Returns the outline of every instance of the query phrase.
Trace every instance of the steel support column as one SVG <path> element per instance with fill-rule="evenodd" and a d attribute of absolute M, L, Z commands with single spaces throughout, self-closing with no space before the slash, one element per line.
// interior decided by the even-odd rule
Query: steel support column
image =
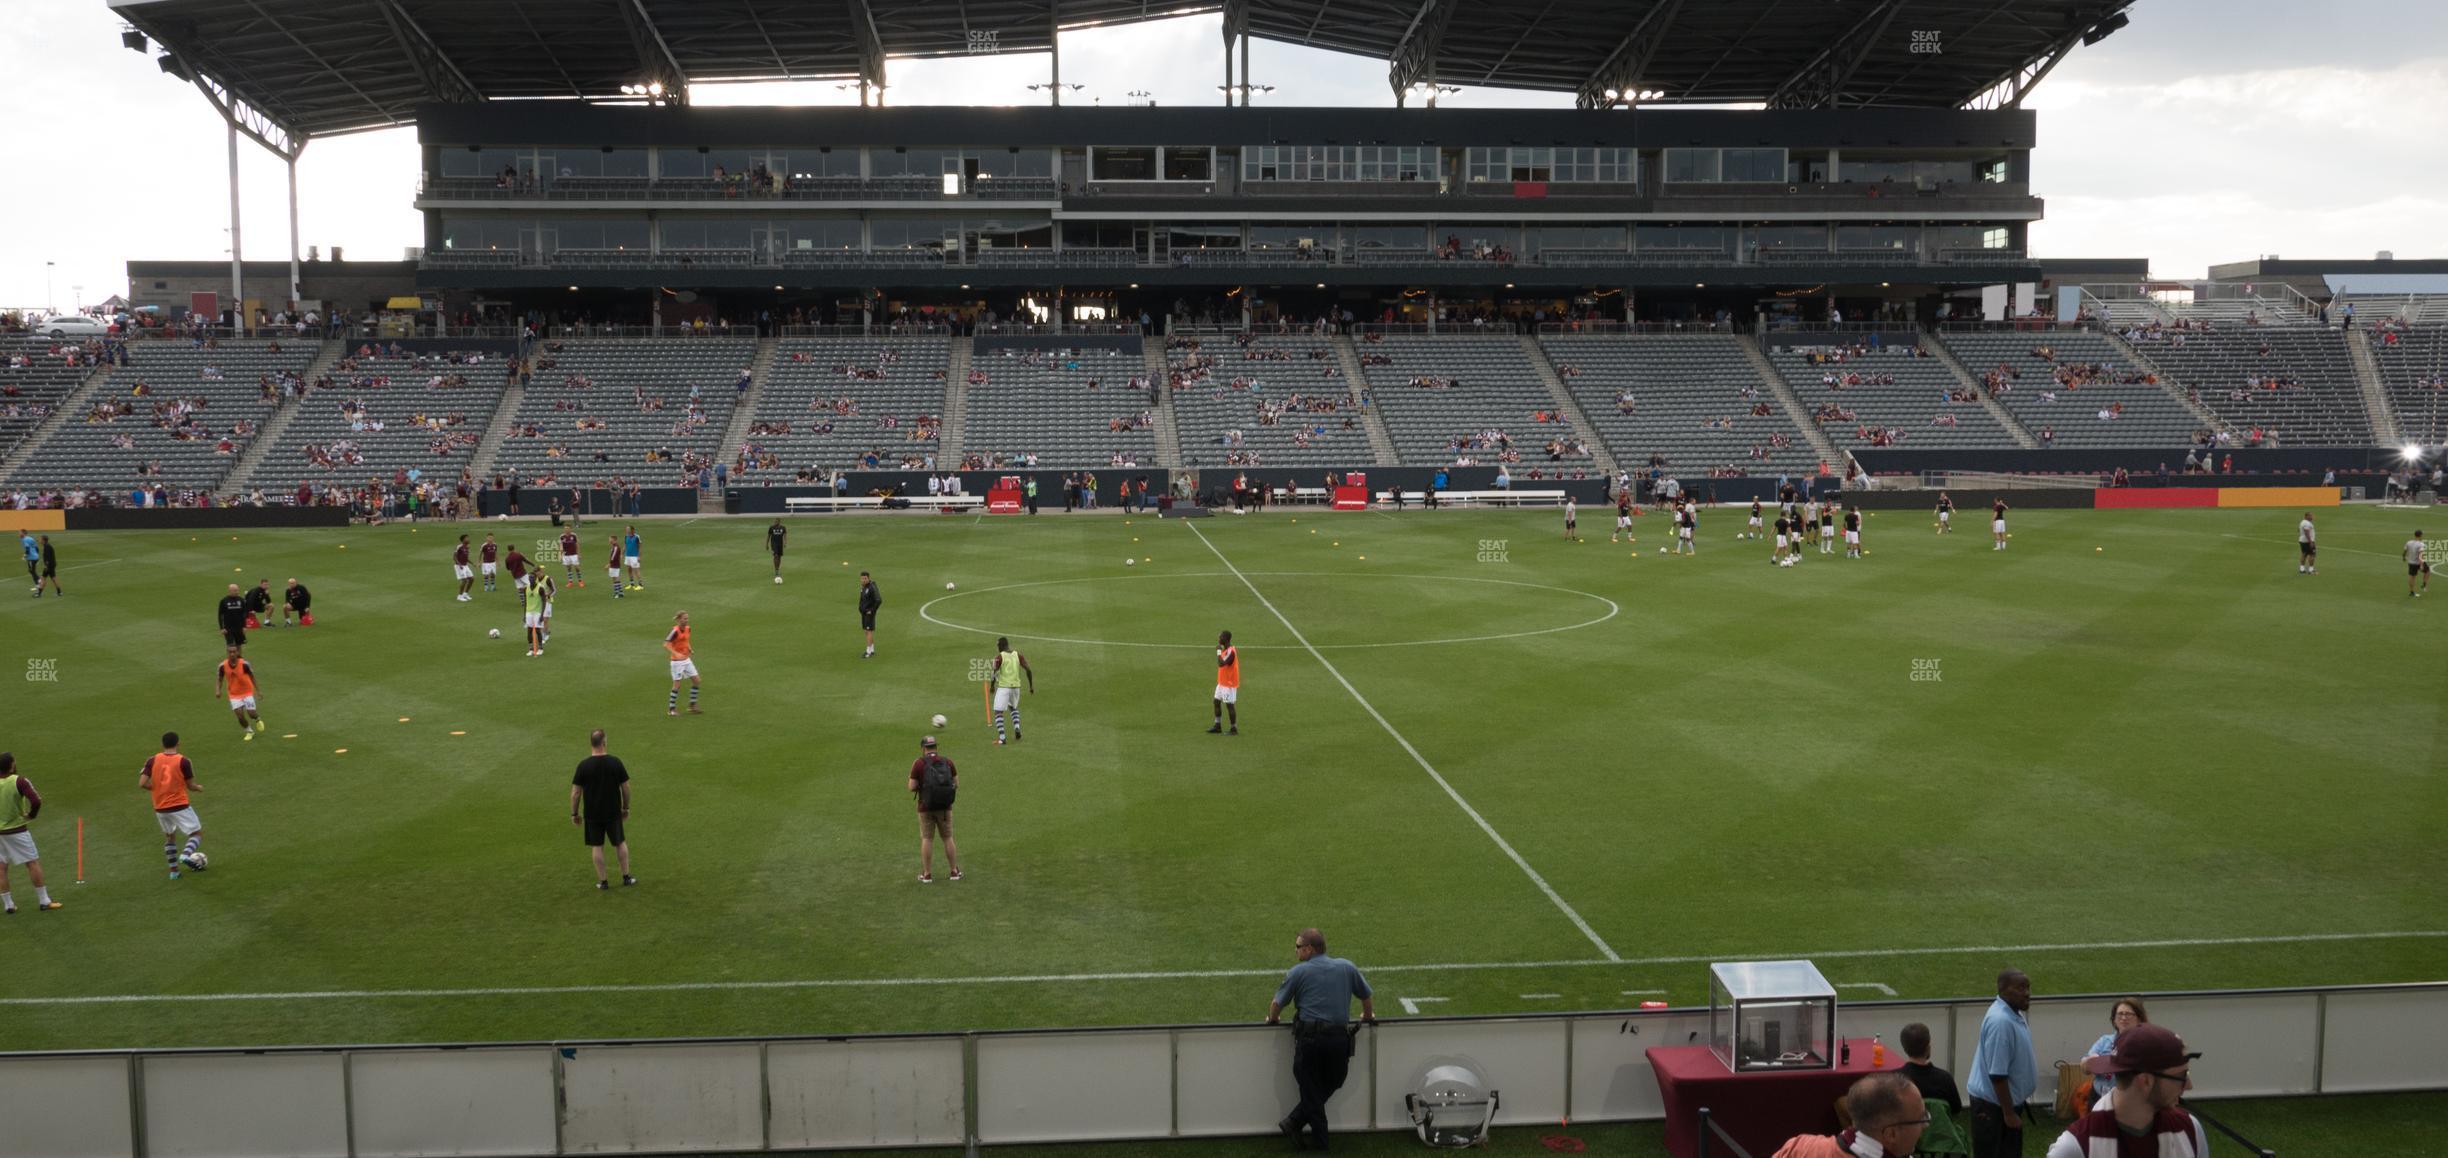
<path fill-rule="evenodd" d="M 245 326 L 243 283 L 240 184 L 238 164 L 238 121 L 234 118 L 225 118 L 227 127 L 227 154 L 231 242 L 230 247 L 231 300 L 230 310 L 237 329 Z"/>
<path fill-rule="evenodd" d="M 294 312 L 301 297 L 299 202 L 297 187 L 297 156 L 292 154 L 286 161 L 288 202 L 289 256 L 288 301 L 290 309 Z"/>

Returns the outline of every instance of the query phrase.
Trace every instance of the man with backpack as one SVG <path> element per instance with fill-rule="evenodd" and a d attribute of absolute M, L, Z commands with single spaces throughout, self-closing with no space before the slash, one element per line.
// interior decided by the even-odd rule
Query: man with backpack
<path fill-rule="evenodd" d="M 907 787 L 915 796 L 921 831 L 921 870 L 918 883 L 933 883 L 931 865 L 934 838 L 941 837 L 951 880 L 962 880 L 953 835 L 951 812 L 957 789 L 957 771 L 952 762 L 938 752 L 936 737 L 929 735 L 922 738 L 922 754 L 911 766 Z"/>

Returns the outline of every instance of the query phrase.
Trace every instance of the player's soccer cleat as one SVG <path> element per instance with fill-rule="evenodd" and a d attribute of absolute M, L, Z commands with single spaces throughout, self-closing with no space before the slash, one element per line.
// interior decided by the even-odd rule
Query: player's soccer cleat
<path fill-rule="evenodd" d="M 259 733 L 266 730 L 266 724 L 258 717 L 253 723 L 253 731 Z"/>
<path fill-rule="evenodd" d="M 925 884 L 933 882 L 932 874 L 922 873 L 917 878 L 918 883 Z"/>
<path fill-rule="evenodd" d="M 180 879 L 181 875 L 178 869 L 172 868 L 169 872 L 169 878 L 173 880 Z"/>
<path fill-rule="evenodd" d="M 595 888 L 601 891 L 608 891 L 609 885 L 607 881 L 600 879 L 595 883 Z"/>
<path fill-rule="evenodd" d="M 1238 735 L 1237 725 L 1228 729 L 1226 734 L 1231 735 Z"/>
<path fill-rule="evenodd" d="M 1006 744 L 1006 740 L 1001 737 L 997 737 L 994 742 L 996 746 L 1002 746 Z"/>
<path fill-rule="evenodd" d="M 777 575 L 773 578 L 773 582 L 777 585 L 783 584 L 783 578 Z"/>
<path fill-rule="evenodd" d="M 677 708 L 667 710 L 667 717 L 673 718 L 677 718 L 678 714 Z"/>
<path fill-rule="evenodd" d="M 1019 729 L 1015 728 L 1012 734 L 1012 739 L 1015 743 L 1022 739 L 1022 735 Z"/>
<path fill-rule="evenodd" d="M 623 874 L 622 879 L 622 885 L 626 887 L 637 885 L 637 880 L 633 875 Z"/>
<path fill-rule="evenodd" d="M 1222 734 L 1222 725 L 1218 724 L 1206 730 L 1208 734 Z"/>
<path fill-rule="evenodd" d="M 949 875 L 950 881 L 959 881 L 963 879 L 963 873 L 959 870 L 954 868 Z"/>
<path fill-rule="evenodd" d="M 246 741 L 251 742 L 255 737 L 255 733 L 250 730 L 242 730 L 242 741 Z"/>
<path fill-rule="evenodd" d="M 688 714 L 694 715 L 703 714 L 702 708 L 693 705 L 688 708 Z"/>

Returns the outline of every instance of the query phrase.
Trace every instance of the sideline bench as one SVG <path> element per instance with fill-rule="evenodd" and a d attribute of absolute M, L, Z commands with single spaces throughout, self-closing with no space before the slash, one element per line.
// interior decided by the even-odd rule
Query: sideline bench
<path fill-rule="evenodd" d="M 881 509 L 886 499 L 880 496 L 795 496 L 784 499 L 787 513 L 851 509 Z M 904 495 L 895 497 L 908 501 L 912 511 L 933 510 L 940 511 L 947 508 L 982 508 L 986 501 L 984 496 L 963 494 L 950 496 Z"/>

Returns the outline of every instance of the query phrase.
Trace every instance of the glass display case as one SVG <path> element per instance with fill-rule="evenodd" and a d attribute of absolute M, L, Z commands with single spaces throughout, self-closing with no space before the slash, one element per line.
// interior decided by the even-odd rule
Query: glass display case
<path fill-rule="evenodd" d="M 1833 987 L 1809 961 L 1717 963 L 1711 965 L 1709 1041 L 1718 1059 L 1734 1072 L 1830 1068 L 1834 1066 L 1836 997 Z"/>

